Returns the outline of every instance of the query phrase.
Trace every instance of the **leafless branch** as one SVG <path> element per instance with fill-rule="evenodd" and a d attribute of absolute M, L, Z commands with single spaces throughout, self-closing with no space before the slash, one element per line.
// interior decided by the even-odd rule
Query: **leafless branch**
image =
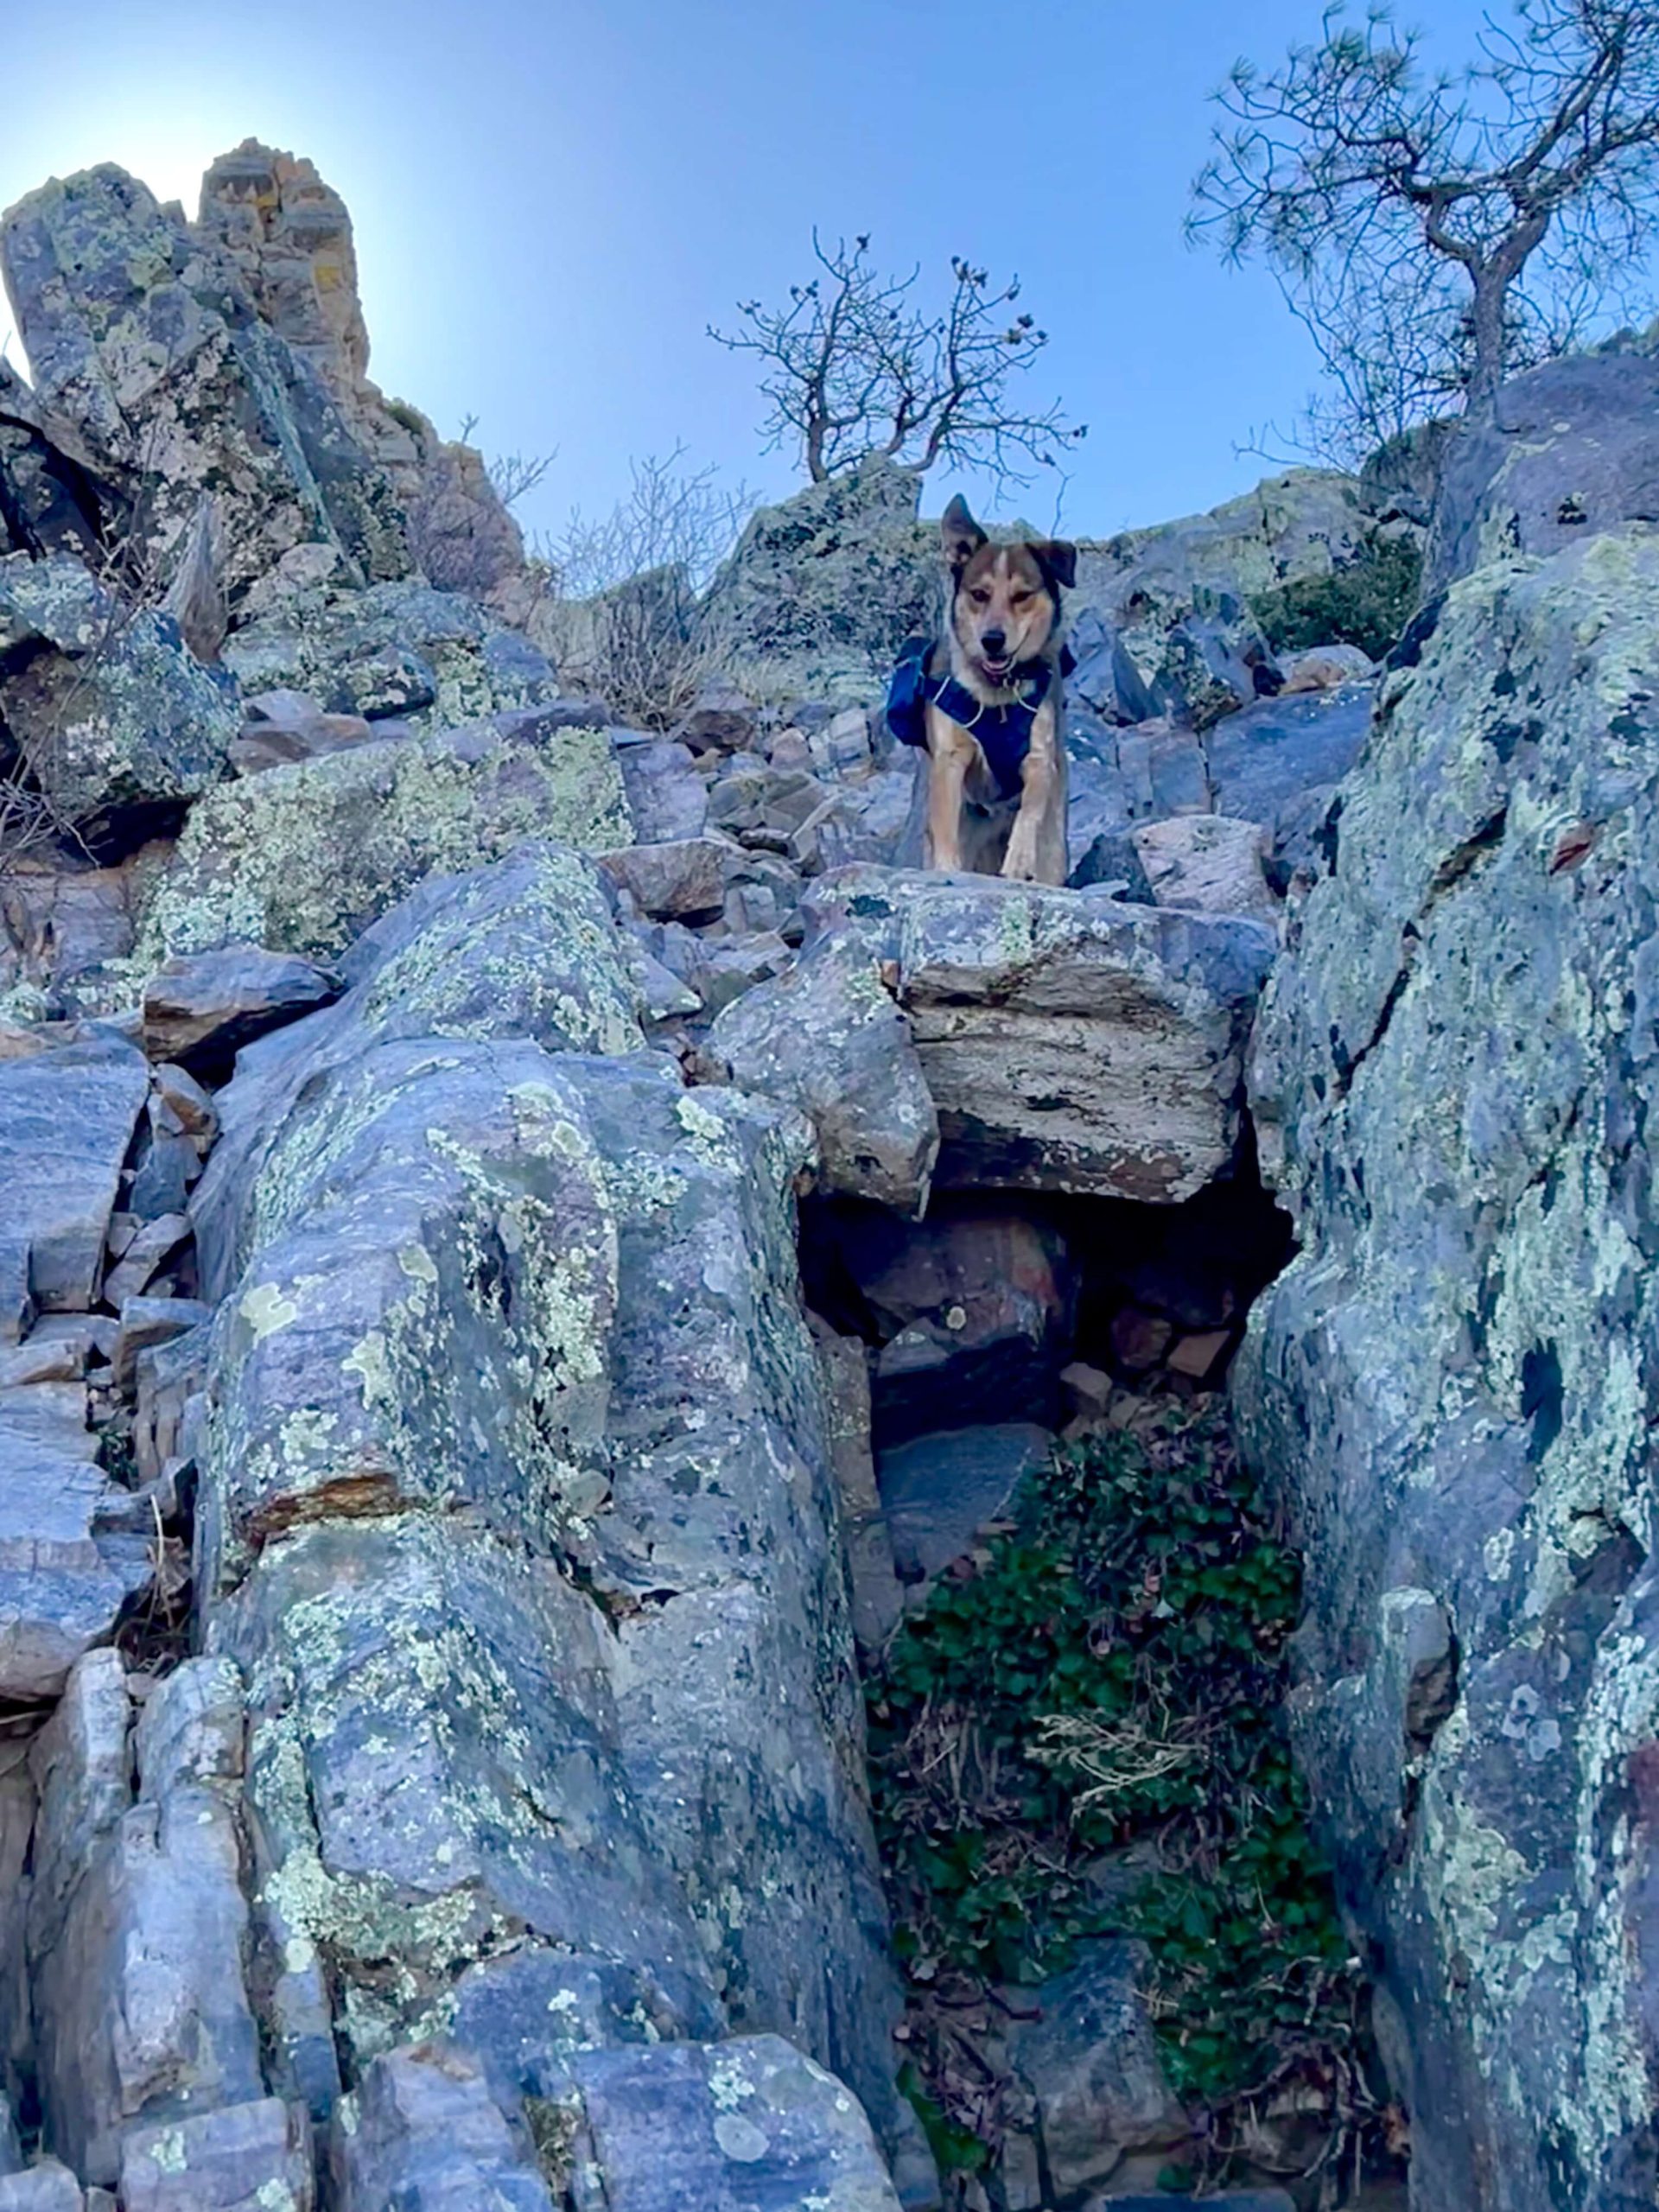
<path fill-rule="evenodd" d="M 763 365 L 760 387 L 770 408 L 762 425 L 771 447 L 796 447 L 811 481 L 823 482 L 877 455 L 921 474 L 942 460 L 983 467 L 1004 483 L 1026 484 L 1033 468 L 1054 467 L 1060 450 L 1084 436 L 1086 427 L 1069 423 L 1057 403 L 1038 410 L 1022 410 L 1013 386 L 1049 342 L 1047 333 L 1020 307 L 1019 279 L 995 287 L 988 271 L 959 255 L 951 259 L 952 291 L 942 308 L 930 310 L 918 300 L 919 265 L 900 277 L 880 275 L 872 260 L 867 234 L 828 248 L 815 229 L 812 244 L 818 273 L 790 289 L 786 304 L 741 302 L 741 327 L 729 334 L 711 327 L 709 334 L 731 351 L 753 354 Z"/>

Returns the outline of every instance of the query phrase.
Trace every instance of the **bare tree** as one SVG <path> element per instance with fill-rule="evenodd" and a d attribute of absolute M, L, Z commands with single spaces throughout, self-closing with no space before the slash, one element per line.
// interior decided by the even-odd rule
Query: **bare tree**
<path fill-rule="evenodd" d="M 1196 181 L 1190 234 L 1214 237 L 1230 259 L 1262 254 L 1312 334 L 1357 425 L 1378 439 L 1460 400 L 1473 412 L 1489 412 L 1507 375 L 1579 341 L 1620 294 L 1659 225 L 1659 10 L 1651 0 L 1520 0 L 1506 23 L 1486 16 L 1474 60 L 1457 76 L 1424 71 L 1419 33 L 1398 30 L 1387 6 L 1352 21 L 1341 3 L 1326 10 L 1319 42 L 1294 47 L 1283 66 L 1265 74 L 1242 60 L 1217 98 L 1228 119 L 1216 128 L 1214 153 Z"/>
<path fill-rule="evenodd" d="M 951 261 L 952 291 L 943 308 L 929 310 L 915 296 L 920 265 L 903 277 L 881 276 L 870 259 L 868 234 L 827 249 L 815 229 L 812 246 L 821 273 L 790 289 L 787 305 L 769 308 L 756 299 L 739 303 L 744 327 L 730 334 L 710 327 L 709 334 L 731 351 L 753 353 L 764 364 L 760 386 L 771 408 L 763 425 L 771 446 L 797 445 L 811 482 L 823 482 L 877 454 L 919 474 L 943 460 L 987 467 L 1001 482 L 1027 483 L 1032 466 L 1052 467 L 1059 448 L 1084 436 L 1087 427 L 1069 424 L 1057 403 L 1033 412 L 1021 410 L 1013 386 L 1049 341 L 1029 313 L 1018 310 L 1019 280 L 994 289 L 988 273 L 959 255 Z"/>

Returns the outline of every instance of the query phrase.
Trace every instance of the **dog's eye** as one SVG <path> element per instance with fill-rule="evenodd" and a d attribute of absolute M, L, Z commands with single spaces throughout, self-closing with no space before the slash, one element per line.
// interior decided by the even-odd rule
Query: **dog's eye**
<path fill-rule="evenodd" d="M 981 606 L 988 605 L 991 594 L 988 590 L 976 589 L 971 592 L 970 595 L 975 604 Z"/>
<path fill-rule="evenodd" d="M 1017 607 L 1028 606 L 1035 595 L 1033 592 L 1027 590 L 1015 592 L 1013 595 L 1013 604 Z"/>

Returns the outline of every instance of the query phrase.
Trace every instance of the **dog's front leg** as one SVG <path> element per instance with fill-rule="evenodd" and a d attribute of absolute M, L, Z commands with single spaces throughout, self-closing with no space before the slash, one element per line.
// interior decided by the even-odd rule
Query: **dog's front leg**
<path fill-rule="evenodd" d="M 962 834 L 966 777 L 977 750 L 976 741 L 956 723 L 931 706 L 927 716 L 928 748 L 925 864 L 930 869 L 957 873 L 963 869 Z"/>
<path fill-rule="evenodd" d="M 1055 805 L 1061 788 L 1057 718 L 1052 702 L 1044 702 L 1034 717 L 1029 749 L 1021 772 L 1021 797 L 1000 874 L 1005 878 L 1031 881 L 1048 880 L 1044 867 L 1044 830 Z"/>

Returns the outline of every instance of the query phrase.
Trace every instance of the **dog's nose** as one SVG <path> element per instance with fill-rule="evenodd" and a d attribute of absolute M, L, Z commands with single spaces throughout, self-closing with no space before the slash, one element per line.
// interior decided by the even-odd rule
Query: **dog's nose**
<path fill-rule="evenodd" d="M 994 657 L 1000 657 L 1006 643 L 1006 633 L 1001 628 L 985 631 L 982 634 L 982 643 L 986 651 Z"/>

